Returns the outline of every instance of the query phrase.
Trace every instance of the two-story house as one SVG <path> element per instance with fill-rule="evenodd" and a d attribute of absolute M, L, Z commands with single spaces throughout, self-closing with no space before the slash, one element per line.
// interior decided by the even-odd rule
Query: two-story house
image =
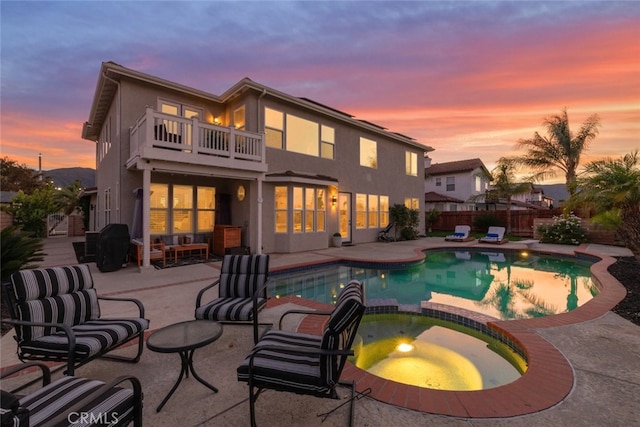
<path fill-rule="evenodd" d="M 159 236 L 211 235 L 216 226 L 233 225 L 241 228 L 242 244 L 255 253 L 287 253 L 327 248 L 334 232 L 341 232 L 344 242 L 358 243 L 375 241 L 379 231 L 389 223 L 389 208 L 397 203 L 417 207 L 424 196 L 424 166 L 420 158 L 433 149 L 405 136 L 308 99 L 293 96 L 244 78 L 219 96 L 124 67 L 112 62 L 104 62 L 101 67 L 88 120 L 83 126 L 82 137 L 96 143 L 96 231 L 111 223 L 123 223 L 129 226 L 132 236 L 140 237 L 144 245 L 143 266 L 149 266 L 149 243 Z"/>
<path fill-rule="evenodd" d="M 468 211 L 477 210 L 476 206 L 484 203 L 484 196 L 490 184 L 489 172 L 479 158 L 433 164 L 428 156 L 425 156 L 424 162 L 425 166 L 425 180 L 424 189 L 425 211 L 434 209 L 440 211 Z"/>

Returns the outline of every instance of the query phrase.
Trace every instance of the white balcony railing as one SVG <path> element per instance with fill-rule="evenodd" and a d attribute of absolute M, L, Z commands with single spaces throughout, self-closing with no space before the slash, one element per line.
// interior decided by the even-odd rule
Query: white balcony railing
<path fill-rule="evenodd" d="M 151 152 L 146 148 L 153 148 L 156 153 L 155 149 L 162 150 L 165 155 L 167 150 L 177 151 L 194 156 L 214 156 L 236 160 L 265 163 L 265 144 L 263 135 L 239 130 L 231 127 L 224 127 L 202 122 L 197 118 L 189 119 L 163 113 L 147 108 L 144 114 L 130 130 L 130 158 Z"/>

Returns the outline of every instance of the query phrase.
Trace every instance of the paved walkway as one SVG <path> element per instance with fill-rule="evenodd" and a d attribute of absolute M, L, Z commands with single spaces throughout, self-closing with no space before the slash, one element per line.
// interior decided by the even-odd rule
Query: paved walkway
<path fill-rule="evenodd" d="M 382 403 L 369 397 L 355 402 L 355 422 L 357 426 L 419 425 L 472 426 L 527 426 L 568 425 L 597 426 L 640 425 L 640 328 L 607 310 L 612 307 L 592 309 L 577 323 L 570 319 L 554 325 L 538 324 L 531 333 L 564 355 L 573 373 L 567 396 L 554 407 L 527 415 L 509 418 L 446 416 L 408 409 L 407 398 L 403 407 Z M 147 426 L 188 426 L 209 425 L 248 426 L 247 386 L 236 381 L 235 370 L 252 346 L 251 328 L 225 325 L 223 336 L 212 345 L 196 351 L 194 363 L 199 374 L 219 388 L 221 392 L 214 394 L 191 378 L 184 380 L 162 411 L 156 414 L 155 409 L 177 377 L 179 366 L 178 357 L 145 350 L 138 365 L 102 360 L 92 362 L 78 369 L 76 375 L 108 380 L 117 375 L 131 374 L 141 379 L 145 395 L 144 419 Z M 91 263 L 96 288 L 101 295 L 124 295 L 139 298 L 144 304 L 152 330 L 183 320 L 192 320 L 196 293 L 218 277 L 220 262 L 160 270 L 148 270 L 141 273 L 135 265 L 114 272 L 102 273 Z M 445 243 L 442 238 L 428 238 L 410 242 L 374 243 L 293 254 L 272 254 L 271 270 L 333 260 L 337 258 L 388 262 L 420 259 L 422 249 L 439 246 L 477 246 L 477 242 Z M 316 415 L 335 407 L 336 401 L 268 391 L 257 400 L 257 417 L 259 425 L 316 426 L 347 426 L 347 409 L 340 409 L 323 423 Z M 52 238 L 45 241 L 47 256 L 42 266 L 66 265 L 76 263 L 71 243 L 79 238 Z M 10 333 L 0 341 L 3 368 L 19 363 L 15 355 L 15 344 Z M 598 245 L 583 245 L 580 251 L 608 256 L 630 256 L 627 249 Z M 261 320 L 277 319 L 280 313 L 295 306 L 290 302 L 271 306 L 261 314 Z M 439 392 L 435 395 L 426 390 L 422 400 L 441 399 L 450 406 L 459 399 L 458 392 Z M 103 313 L 115 316 L 134 314 L 125 306 L 103 304 Z M 620 286 L 601 265 L 597 278 L 612 289 Z M 577 248 L 557 245 L 538 245 L 538 250 L 571 253 Z M 505 398 L 496 396 L 487 400 L 490 407 Z M 502 246 L 506 248 L 526 248 L 514 241 Z M 545 390 L 527 389 L 528 394 L 543 394 Z M 122 354 L 131 354 L 134 348 L 117 350 Z M 552 380 L 556 372 L 549 371 L 547 376 Z M 21 377 L 6 382 L 25 380 Z"/>

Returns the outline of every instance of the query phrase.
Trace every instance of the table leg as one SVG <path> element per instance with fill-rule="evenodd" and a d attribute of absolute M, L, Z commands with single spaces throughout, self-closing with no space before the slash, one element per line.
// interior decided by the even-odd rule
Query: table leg
<path fill-rule="evenodd" d="M 157 408 L 155 412 L 160 412 L 160 411 L 175 391 L 185 375 L 188 376 L 188 360 L 186 352 L 180 352 L 181 362 L 181 371 L 179 376 L 177 380 L 169 392 Z"/>
<path fill-rule="evenodd" d="M 191 351 L 188 357 L 188 367 L 191 372 L 192 373 L 194 378 L 207 387 L 216 393 L 218 392 L 218 389 L 214 386 L 210 384 L 200 377 L 195 371 L 193 365 L 193 355 L 195 351 L 196 350 L 191 350 Z"/>

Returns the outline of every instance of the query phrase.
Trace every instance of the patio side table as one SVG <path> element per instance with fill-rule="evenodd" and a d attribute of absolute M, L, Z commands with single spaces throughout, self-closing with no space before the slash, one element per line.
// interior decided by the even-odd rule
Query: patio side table
<path fill-rule="evenodd" d="M 181 372 L 176 382 L 157 408 L 156 413 L 160 411 L 175 391 L 184 377 L 188 377 L 190 371 L 195 379 L 213 391 L 217 393 L 218 389 L 201 378 L 194 369 L 193 364 L 193 355 L 196 349 L 203 347 L 217 340 L 222 334 L 223 329 L 222 324 L 214 321 L 206 320 L 191 320 L 174 324 L 161 328 L 149 335 L 147 342 L 148 349 L 155 352 L 164 353 L 179 353 L 181 360 Z"/>

